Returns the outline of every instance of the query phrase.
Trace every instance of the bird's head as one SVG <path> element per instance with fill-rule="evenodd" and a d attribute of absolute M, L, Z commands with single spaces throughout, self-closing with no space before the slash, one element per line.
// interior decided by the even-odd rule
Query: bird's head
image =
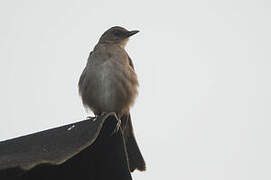
<path fill-rule="evenodd" d="M 129 37 L 139 32 L 138 30 L 129 31 L 126 29 L 122 27 L 118 26 L 114 26 L 103 33 L 103 34 L 99 40 L 100 43 L 114 43 L 119 44 L 124 48 L 129 39 Z"/>

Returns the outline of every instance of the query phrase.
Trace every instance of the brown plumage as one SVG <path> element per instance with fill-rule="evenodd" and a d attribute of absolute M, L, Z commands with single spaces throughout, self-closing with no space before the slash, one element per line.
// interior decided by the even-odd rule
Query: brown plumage
<path fill-rule="evenodd" d="M 145 170 L 145 163 L 136 142 L 134 135 L 129 111 L 131 106 L 132 106 L 137 95 L 138 82 L 132 61 L 128 54 L 124 49 L 129 37 L 140 31 L 129 31 L 124 28 L 116 26 L 111 28 L 103 33 L 98 43 L 90 54 L 88 60 L 87 64 L 81 76 L 78 84 L 79 88 L 79 94 L 81 95 L 84 106 L 92 110 L 96 116 L 106 113 L 115 112 L 119 120 L 122 120 L 121 128 L 123 132 L 131 171 L 135 169 Z"/>

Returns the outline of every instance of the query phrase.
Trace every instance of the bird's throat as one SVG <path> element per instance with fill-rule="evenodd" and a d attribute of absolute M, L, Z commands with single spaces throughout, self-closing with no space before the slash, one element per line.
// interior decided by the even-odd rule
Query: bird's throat
<path fill-rule="evenodd" d="M 129 40 L 129 38 L 124 39 L 122 42 L 121 40 L 120 46 L 123 48 L 125 48 L 127 43 Z"/>

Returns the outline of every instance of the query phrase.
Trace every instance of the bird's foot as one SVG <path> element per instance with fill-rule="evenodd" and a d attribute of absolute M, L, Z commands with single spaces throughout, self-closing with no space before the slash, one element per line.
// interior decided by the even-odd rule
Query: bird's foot
<path fill-rule="evenodd" d="M 97 117 L 96 114 L 93 118 L 93 116 L 87 116 L 87 120 L 90 120 L 95 121 Z"/>

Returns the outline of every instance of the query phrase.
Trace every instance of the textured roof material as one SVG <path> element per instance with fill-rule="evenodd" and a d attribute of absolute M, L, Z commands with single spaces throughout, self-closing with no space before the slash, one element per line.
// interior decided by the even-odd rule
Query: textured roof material
<path fill-rule="evenodd" d="M 114 134 L 112 134 L 117 122 L 115 118 L 111 116 L 105 120 L 103 117 L 99 117 L 94 121 L 91 119 L 68 125 L 43 131 L 25 136 L 1 142 L 0 143 L 0 179 L 7 180 L 11 179 L 18 180 L 31 180 L 37 179 L 42 180 L 48 179 L 52 180 L 57 179 L 78 179 L 82 180 L 87 179 L 103 180 L 107 179 L 130 180 L 132 179 L 130 173 L 124 139 L 121 130 Z"/>

